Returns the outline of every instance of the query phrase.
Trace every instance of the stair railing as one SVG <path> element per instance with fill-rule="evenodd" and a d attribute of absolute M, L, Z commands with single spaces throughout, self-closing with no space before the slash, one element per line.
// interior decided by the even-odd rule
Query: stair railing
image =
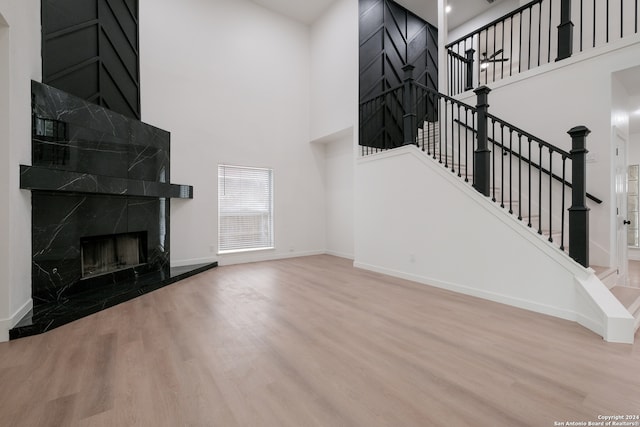
<path fill-rule="evenodd" d="M 586 137 L 589 131 L 585 126 L 571 128 L 572 147 L 570 151 L 563 150 L 489 113 L 489 87 L 476 88 L 477 105 L 473 107 L 449 96 L 437 92 L 413 80 L 408 66 L 403 85 L 390 89 L 360 104 L 360 144 L 365 155 L 405 145 L 415 145 L 435 160 L 467 182 L 471 182 L 474 188 L 513 215 L 564 251 L 568 248 L 569 256 L 585 267 L 589 265 L 589 209 L 586 204 Z M 372 126 L 376 120 L 383 120 L 382 126 Z"/>
<path fill-rule="evenodd" d="M 446 45 L 448 57 L 447 65 L 448 75 L 448 94 L 454 95 L 534 68 L 554 61 L 558 61 L 571 57 L 574 51 L 581 52 L 638 33 L 638 0 L 581 0 L 577 3 L 570 0 L 534 0 L 474 31 Z"/>

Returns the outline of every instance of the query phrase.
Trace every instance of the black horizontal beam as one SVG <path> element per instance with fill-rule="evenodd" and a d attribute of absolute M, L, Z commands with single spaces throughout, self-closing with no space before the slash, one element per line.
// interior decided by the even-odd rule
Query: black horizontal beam
<path fill-rule="evenodd" d="M 94 194 L 118 196 L 131 196 L 161 198 L 172 198 L 193 199 L 193 187 L 189 185 L 183 185 L 130 179 L 106 176 L 41 167 L 20 165 L 20 189 L 58 192 Z"/>

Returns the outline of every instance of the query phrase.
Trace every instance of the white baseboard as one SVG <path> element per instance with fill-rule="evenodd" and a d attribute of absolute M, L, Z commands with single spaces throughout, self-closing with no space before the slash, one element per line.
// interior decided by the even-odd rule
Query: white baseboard
<path fill-rule="evenodd" d="M 577 313 L 554 307 L 526 300 L 488 291 L 429 278 L 394 270 L 384 268 L 360 262 L 354 262 L 354 267 L 408 280 L 422 284 L 463 294 L 531 311 L 575 322 L 578 318 Z"/>
<path fill-rule="evenodd" d="M 350 260 L 352 260 L 352 262 L 355 258 L 353 254 L 349 254 L 341 252 L 328 250 L 324 252 L 326 253 L 325 254 L 342 258 Z"/>
<path fill-rule="evenodd" d="M 258 252 L 245 252 L 234 254 L 229 254 L 219 255 L 219 265 L 223 266 L 248 263 L 268 261 L 292 258 L 317 255 L 322 255 L 327 252 L 324 250 L 314 250 L 312 251 L 293 252 L 283 253 L 270 253 L 262 251 Z"/>
<path fill-rule="evenodd" d="M 0 319 L 0 342 L 4 342 L 9 340 L 9 330 L 13 328 L 33 307 L 33 301 L 30 297 L 29 300 L 22 305 L 10 318 L 4 319 Z"/>

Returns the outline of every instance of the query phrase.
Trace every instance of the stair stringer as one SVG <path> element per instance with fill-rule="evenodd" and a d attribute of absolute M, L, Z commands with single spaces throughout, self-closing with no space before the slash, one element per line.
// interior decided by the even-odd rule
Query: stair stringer
<path fill-rule="evenodd" d="M 576 322 L 612 342 L 633 342 L 633 318 L 597 278 L 592 269 L 585 269 L 536 233 L 483 196 L 462 180 L 413 146 L 407 146 L 358 159 L 356 170 L 355 267 L 366 269 Z"/>

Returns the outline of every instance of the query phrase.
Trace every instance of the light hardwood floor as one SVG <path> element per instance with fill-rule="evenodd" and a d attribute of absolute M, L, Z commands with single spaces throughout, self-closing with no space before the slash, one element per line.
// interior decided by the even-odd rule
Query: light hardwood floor
<path fill-rule="evenodd" d="M 598 421 L 598 415 L 640 415 L 640 345 L 609 344 L 577 324 L 353 268 L 350 261 L 327 255 L 254 264 L 220 267 L 44 334 L 0 344 L 0 426 L 391 426 L 553 426 L 555 421 Z"/>

